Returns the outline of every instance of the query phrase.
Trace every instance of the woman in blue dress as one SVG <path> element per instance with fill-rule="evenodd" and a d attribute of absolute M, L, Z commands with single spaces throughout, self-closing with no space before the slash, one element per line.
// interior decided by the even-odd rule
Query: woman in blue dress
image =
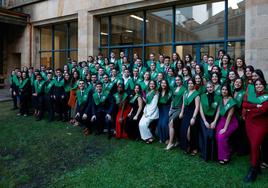
<path fill-rule="evenodd" d="M 169 137 L 169 128 L 168 124 L 169 120 L 169 111 L 171 103 L 172 95 L 168 82 L 166 80 L 162 80 L 161 82 L 161 86 L 159 90 L 159 99 L 158 103 L 159 113 L 159 118 L 157 126 L 157 135 L 158 133 L 160 143 L 165 143 L 168 141 Z"/>
<path fill-rule="evenodd" d="M 188 91 L 186 91 L 183 97 L 183 101 L 182 110 L 179 116 L 182 121 L 181 127 L 180 130 L 180 147 L 185 151 L 194 155 L 197 153 L 198 143 L 198 119 L 197 121 L 200 103 L 200 99 L 198 91 L 195 90 L 195 80 L 191 77 L 188 81 Z"/>

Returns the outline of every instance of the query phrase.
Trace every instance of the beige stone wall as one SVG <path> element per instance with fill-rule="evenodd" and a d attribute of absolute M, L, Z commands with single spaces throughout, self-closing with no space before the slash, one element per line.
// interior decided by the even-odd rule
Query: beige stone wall
<path fill-rule="evenodd" d="M 246 3 L 246 31 L 245 36 L 246 46 L 245 44 L 246 63 L 249 64 L 254 65 L 254 67 L 259 68 L 263 70 L 267 80 L 268 78 L 268 20 L 268 1 L 266 0 L 247 0 Z"/>

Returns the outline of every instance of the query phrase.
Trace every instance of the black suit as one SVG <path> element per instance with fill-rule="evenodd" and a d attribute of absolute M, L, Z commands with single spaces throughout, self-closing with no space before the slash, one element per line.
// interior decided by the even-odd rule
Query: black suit
<path fill-rule="evenodd" d="M 55 101 L 55 109 L 56 111 L 59 115 L 59 120 L 61 120 L 63 118 L 67 119 L 68 115 L 65 109 L 64 110 L 65 106 L 65 100 L 66 96 L 65 92 L 64 85 L 60 86 L 55 85 L 54 89 Z M 61 82 L 63 79 L 63 77 L 59 77 L 61 78 L 56 77 L 55 80 L 57 82 Z"/>

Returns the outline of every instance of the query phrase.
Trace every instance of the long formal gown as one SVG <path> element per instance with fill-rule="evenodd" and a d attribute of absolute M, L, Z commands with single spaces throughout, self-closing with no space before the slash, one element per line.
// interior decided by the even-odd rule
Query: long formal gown
<path fill-rule="evenodd" d="M 158 100 L 159 96 L 158 93 L 155 93 L 151 101 L 149 101 L 147 100 L 146 105 L 143 112 L 143 115 L 139 123 L 139 127 L 140 133 L 142 139 L 145 140 L 152 138 L 153 136 L 149 128 L 150 123 L 154 120 L 158 119 L 159 117 L 159 110 L 157 104 L 158 104 Z M 152 91 L 147 94 L 147 98 L 150 96 Z"/>
<path fill-rule="evenodd" d="M 139 127 L 138 125 L 142 115 L 142 112 L 141 112 L 136 120 L 133 119 L 137 112 L 139 108 L 138 102 L 138 98 L 142 96 L 136 95 L 138 96 L 134 96 L 131 98 L 129 103 L 132 109 L 132 112 L 130 117 L 127 117 L 126 124 L 126 131 L 130 139 L 136 139 L 140 138 Z"/>
<path fill-rule="evenodd" d="M 198 117 L 196 117 L 195 124 L 195 125 L 190 126 L 190 122 L 190 121 L 193 116 L 195 108 L 195 99 L 198 95 L 199 93 L 196 91 L 195 91 L 190 95 L 190 97 L 188 92 L 185 93 L 184 98 L 184 112 L 181 126 L 180 131 L 180 146 L 183 150 L 188 151 L 194 150 L 197 149 L 198 145 Z M 190 127 L 190 141 L 188 141 L 187 136 L 188 128 Z"/>

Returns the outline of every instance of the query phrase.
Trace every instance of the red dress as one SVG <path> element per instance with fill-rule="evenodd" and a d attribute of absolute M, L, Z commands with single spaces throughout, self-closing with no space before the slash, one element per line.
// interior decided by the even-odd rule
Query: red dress
<path fill-rule="evenodd" d="M 116 138 L 128 138 L 126 131 L 126 125 L 125 127 L 127 117 L 130 111 L 131 111 L 131 107 L 128 103 L 127 100 L 123 100 L 125 101 L 118 103 L 119 107 L 116 117 Z M 122 122 L 120 124 L 120 118 L 122 118 Z"/>
<path fill-rule="evenodd" d="M 268 133 L 268 101 L 263 102 L 261 107 L 257 108 L 257 104 L 254 104 L 244 100 L 243 104 L 244 114 L 247 134 L 250 142 L 251 152 L 250 156 L 251 164 L 253 167 L 257 167 L 259 160 L 260 151 L 260 147 L 265 137 Z"/>

